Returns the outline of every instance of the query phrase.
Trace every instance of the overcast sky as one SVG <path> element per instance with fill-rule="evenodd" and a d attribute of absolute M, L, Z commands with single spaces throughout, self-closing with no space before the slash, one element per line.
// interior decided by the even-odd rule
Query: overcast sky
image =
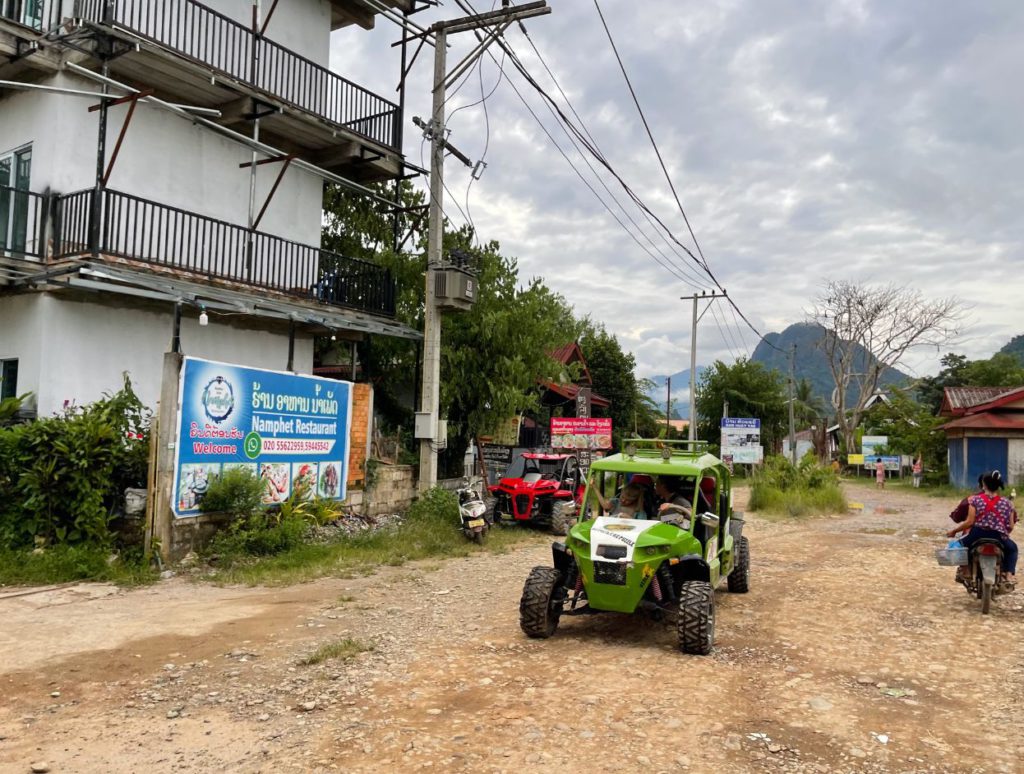
<path fill-rule="evenodd" d="M 970 311 L 957 351 L 984 358 L 1023 330 L 1024 286 L 1017 277 L 1024 264 L 1024 217 L 1021 78 L 1024 73 L 1024 2 L 806 0 L 601 0 L 601 5 L 708 264 L 740 308 L 763 334 L 800 320 L 828 278 L 913 285 L 930 297 L 959 296 Z M 451 141 L 475 160 L 486 154 L 487 170 L 470 191 L 470 214 L 482 238 L 499 240 L 504 252 L 518 257 L 523 278 L 538 274 L 580 312 L 603 321 L 636 356 L 641 375 L 673 373 L 689 365 L 691 307 L 678 297 L 712 286 L 651 227 L 635 206 L 620 210 L 522 76 L 506 65 L 505 72 L 579 171 L 656 259 L 644 251 L 586 187 L 505 80 L 485 103 L 451 114 Z M 639 119 L 591 0 L 549 0 L 554 13 L 528 22 L 530 36 L 609 162 L 684 244 L 694 249 Z M 331 66 L 351 79 L 393 99 L 398 79 L 397 27 L 379 19 L 376 31 L 344 30 L 334 34 Z M 752 353 L 758 338 L 718 301 L 699 326 L 698 363 Z M 409 80 L 405 151 L 419 165 L 422 135 L 410 124 L 412 115 L 429 116 L 432 49 L 424 49 Z M 452 159 L 446 166 L 448 216 L 462 223 L 469 173 Z M 532 75 L 564 106 L 564 101 L 520 30 L 506 36 Z M 477 70 L 448 104 L 450 111 L 481 99 L 481 79 Z M 911 373 L 935 372 L 941 351 L 916 352 L 906 363 Z M 413 18 L 420 23 L 463 15 L 451 0 Z M 485 55 L 481 72 L 485 94 L 495 86 L 499 66 Z M 475 40 L 467 33 L 453 38 L 449 59 L 457 62 Z M 628 198 L 607 173 L 601 178 L 624 206 Z"/>

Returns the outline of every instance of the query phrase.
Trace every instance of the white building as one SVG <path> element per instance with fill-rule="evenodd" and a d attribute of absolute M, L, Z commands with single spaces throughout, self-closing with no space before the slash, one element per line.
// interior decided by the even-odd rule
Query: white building
<path fill-rule="evenodd" d="M 395 282 L 383 268 L 319 250 L 323 180 L 366 182 L 398 179 L 403 173 L 401 107 L 327 70 L 331 31 L 348 25 L 373 26 L 376 8 L 414 12 L 417 0 L 19 0 L 0 0 L 0 370 L 2 396 L 32 392 L 35 411 L 47 416 L 69 403 L 83 404 L 119 387 L 122 372 L 128 372 L 141 398 L 152 407 L 159 395 L 163 353 L 179 345 L 186 354 L 276 370 L 312 371 L 314 336 L 418 335 L 394 321 Z"/>

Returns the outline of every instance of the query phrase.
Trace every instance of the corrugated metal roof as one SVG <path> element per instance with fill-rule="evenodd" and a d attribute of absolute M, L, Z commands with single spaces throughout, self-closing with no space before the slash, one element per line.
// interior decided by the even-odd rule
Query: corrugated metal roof
<path fill-rule="evenodd" d="M 990 402 L 1005 393 L 1015 391 L 1022 388 L 992 387 L 945 387 L 942 413 L 958 415 L 970 408 Z"/>

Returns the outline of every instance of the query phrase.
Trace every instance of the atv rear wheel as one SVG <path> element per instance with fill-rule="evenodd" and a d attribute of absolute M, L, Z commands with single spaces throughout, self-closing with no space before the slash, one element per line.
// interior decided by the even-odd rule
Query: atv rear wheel
<path fill-rule="evenodd" d="M 566 535 L 571 527 L 576 521 L 576 512 L 575 501 L 558 502 L 553 505 L 550 524 L 550 530 L 552 534 L 560 536 Z"/>
<path fill-rule="evenodd" d="M 714 593 L 710 583 L 702 581 L 684 581 L 681 586 L 677 627 L 679 647 L 685 653 L 707 655 L 713 647 L 715 630 L 715 606 Z"/>
<path fill-rule="evenodd" d="M 727 577 L 729 591 L 735 593 L 747 593 L 749 589 L 749 545 L 747 537 L 741 535 L 736 544 L 734 568 Z"/>
<path fill-rule="evenodd" d="M 553 635 L 556 631 L 561 613 L 561 600 L 558 593 L 562 582 L 562 573 L 553 567 L 533 567 L 525 583 L 520 603 L 520 627 L 531 638 L 547 638 Z M 564 599 L 564 589 L 561 595 Z"/>

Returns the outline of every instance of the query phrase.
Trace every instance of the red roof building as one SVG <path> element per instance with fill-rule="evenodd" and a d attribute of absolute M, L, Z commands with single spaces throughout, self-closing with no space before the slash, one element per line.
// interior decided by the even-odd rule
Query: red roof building
<path fill-rule="evenodd" d="M 941 427 L 946 432 L 950 482 L 961 487 L 972 487 L 981 473 L 993 469 L 1001 471 L 1005 479 L 1013 484 L 1024 483 L 1024 387 L 946 387 L 940 414 L 952 419 Z"/>

